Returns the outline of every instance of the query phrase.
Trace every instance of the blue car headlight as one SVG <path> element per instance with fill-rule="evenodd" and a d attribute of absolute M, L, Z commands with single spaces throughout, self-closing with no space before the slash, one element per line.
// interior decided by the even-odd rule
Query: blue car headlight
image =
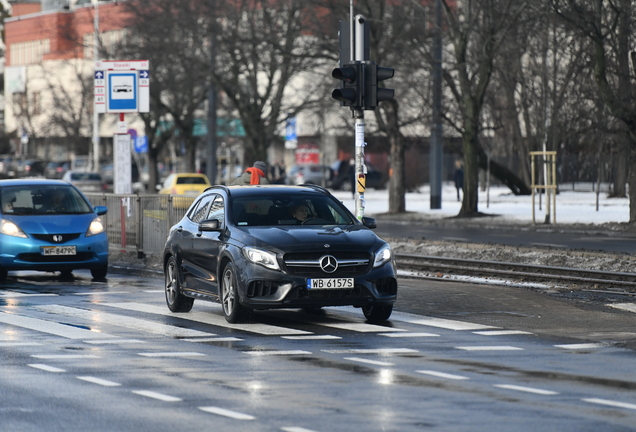
<path fill-rule="evenodd" d="M 0 233 L 11 236 L 19 237 L 24 238 L 28 238 L 26 234 L 14 223 L 3 218 L 0 222 Z"/>
<path fill-rule="evenodd" d="M 379 248 L 375 253 L 375 257 L 374 261 L 373 268 L 379 267 L 390 261 L 392 257 L 392 252 L 390 246 L 387 244 Z"/>
<path fill-rule="evenodd" d="M 246 247 L 242 249 L 245 256 L 249 261 L 253 263 L 262 265 L 265 267 L 275 270 L 280 270 L 276 257 L 276 254 L 265 250 L 253 247 Z"/>
<path fill-rule="evenodd" d="M 105 230 L 104 226 L 100 217 L 96 217 L 91 223 L 86 233 L 86 237 L 87 237 L 99 234 L 105 231 Z"/>

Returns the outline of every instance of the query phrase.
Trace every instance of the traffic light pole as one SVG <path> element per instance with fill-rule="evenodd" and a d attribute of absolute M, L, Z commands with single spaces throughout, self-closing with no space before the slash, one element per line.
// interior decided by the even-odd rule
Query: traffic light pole
<path fill-rule="evenodd" d="M 374 110 L 379 102 L 394 98 L 394 89 L 378 88 L 378 82 L 388 79 L 393 77 L 394 72 L 393 68 L 380 67 L 374 62 L 369 60 L 368 33 L 369 29 L 365 25 L 365 17 L 357 14 L 348 27 L 341 22 L 339 34 L 340 42 L 340 56 L 339 67 L 332 71 L 332 77 L 341 81 L 340 88 L 333 90 L 332 97 L 341 102 L 342 106 L 350 107 L 355 123 L 355 136 L 354 169 L 351 188 L 354 195 L 356 218 L 361 221 L 364 217 L 366 180 L 367 168 L 365 164 L 365 133 L 364 110 Z M 350 44 L 344 39 L 350 35 Z"/>
<path fill-rule="evenodd" d="M 357 219 L 361 221 L 364 215 L 365 202 L 364 196 L 366 185 L 366 172 L 364 148 L 366 144 L 365 139 L 364 111 L 361 106 L 360 109 L 355 109 L 351 112 L 355 120 L 355 176 L 353 185 L 355 194 L 355 215 Z M 357 62 L 363 62 L 369 60 L 365 55 L 365 28 L 365 18 L 361 15 L 356 15 L 354 20 L 355 24 L 355 56 L 353 60 Z M 364 90 L 364 81 L 359 87 Z M 364 73 L 362 73 L 360 79 L 364 80 Z"/>

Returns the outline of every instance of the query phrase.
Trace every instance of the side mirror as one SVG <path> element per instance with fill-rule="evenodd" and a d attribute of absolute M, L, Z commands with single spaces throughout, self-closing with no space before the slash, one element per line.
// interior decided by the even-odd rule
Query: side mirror
<path fill-rule="evenodd" d="M 157 184 L 155 187 L 157 191 L 160 191 L 162 189 L 162 185 L 161 184 Z"/>
<path fill-rule="evenodd" d="M 106 206 L 95 206 L 94 209 L 97 215 L 103 215 L 107 213 L 108 209 Z"/>
<path fill-rule="evenodd" d="M 199 230 L 203 232 L 208 232 L 219 231 L 220 229 L 220 224 L 218 219 L 209 219 L 211 220 L 206 220 L 202 221 L 199 225 Z"/>
<path fill-rule="evenodd" d="M 367 227 L 368 228 L 373 229 L 377 228 L 377 224 L 375 219 L 373 218 L 367 217 L 363 217 L 362 220 L 363 225 Z"/>

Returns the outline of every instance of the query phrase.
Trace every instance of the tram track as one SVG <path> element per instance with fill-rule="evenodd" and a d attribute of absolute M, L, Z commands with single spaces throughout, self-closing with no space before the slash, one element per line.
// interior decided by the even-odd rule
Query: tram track
<path fill-rule="evenodd" d="M 434 277 L 441 280 L 446 276 L 467 276 L 483 278 L 494 278 L 514 280 L 527 282 L 548 283 L 554 285 L 575 285 L 587 291 L 602 293 L 620 294 L 629 296 L 636 295 L 636 273 L 631 273 L 573 268 L 483 260 L 407 254 L 396 254 L 397 265 L 399 269 L 412 272 L 412 277 Z M 616 288 L 622 289 L 618 292 Z"/>

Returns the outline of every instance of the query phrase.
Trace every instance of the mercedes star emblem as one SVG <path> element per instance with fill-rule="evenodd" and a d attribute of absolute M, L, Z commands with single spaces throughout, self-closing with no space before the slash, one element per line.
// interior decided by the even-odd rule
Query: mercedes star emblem
<path fill-rule="evenodd" d="M 326 255 L 320 258 L 320 266 L 323 271 L 327 273 L 333 273 L 337 270 L 338 266 L 338 262 L 337 262 L 336 258 L 330 255 Z"/>

